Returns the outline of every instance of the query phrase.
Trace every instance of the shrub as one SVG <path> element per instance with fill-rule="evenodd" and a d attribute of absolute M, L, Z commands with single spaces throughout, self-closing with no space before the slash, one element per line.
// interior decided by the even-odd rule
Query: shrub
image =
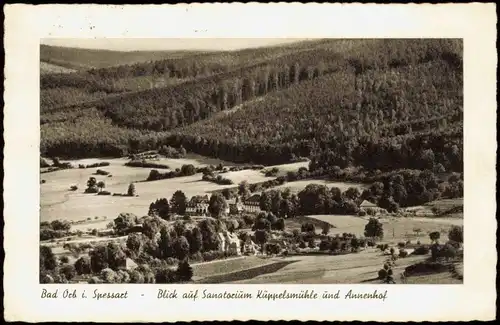
<path fill-rule="evenodd" d="M 405 268 L 405 273 L 408 275 L 426 274 L 431 273 L 435 273 L 446 272 L 450 269 L 445 265 L 440 263 L 432 262 L 421 262 L 413 265 L 411 265 Z"/>
<path fill-rule="evenodd" d="M 97 194 L 99 195 L 111 195 L 111 192 L 107 191 L 102 191 Z"/>
<path fill-rule="evenodd" d="M 386 278 L 388 274 L 387 270 L 383 268 L 378 271 L 378 279 L 382 280 L 386 279 Z"/>
<path fill-rule="evenodd" d="M 406 247 L 406 243 L 404 242 L 399 242 L 398 245 L 399 248 L 403 248 Z"/>
<path fill-rule="evenodd" d="M 60 262 L 64 264 L 66 264 L 70 261 L 69 260 L 68 256 L 61 256 L 60 258 Z"/>
<path fill-rule="evenodd" d="M 408 252 L 406 250 L 402 249 L 401 251 L 400 249 L 399 256 L 399 257 L 404 258 L 408 256 Z"/>
<path fill-rule="evenodd" d="M 98 187 L 97 186 L 93 186 L 91 187 L 87 187 L 89 188 L 85 189 L 85 193 L 90 194 L 98 193 L 99 191 Z"/>
<path fill-rule="evenodd" d="M 61 275 L 62 275 L 68 280 L 72 280 L 76 275 L 75 266 L 74 266 L 70 264 L 67 264 L 63 266 L 60 271 Z"/>
<path fill-rule="evenodd" d="M 109 175 L 109 172 L 99 169 L 97 169 L 96 173 L 97 175 L 101 175 L 105 176 Z"/>
<path fill-rule="evenodd" d="M 74 185 L 70 187 L 71 192 L 72 191 L 74 191 L 78 190 L 78 186 Z"/>
<path fill-rule="evenodd" d="M 429 246 L 425 245 L 421 245 L 421 246 L 416 247 L 413 253 L 415 255 L 427 255 L 430 251 L 430 250 Z"/>
<path fill-rule="evenodd" d="M 303 249 L 305 249 L 307 247 L 305 242 L 303 241 L 302 240 L 299 244 L 299 247 Z"/>
<path fill-rule="evenodd" d="M 367 214 L 367 212 L 363 210 L 361 210 L 358 212 L 358 216 L 366 216 Z"/>
<path fill-rule="evenodd" d="M 322 240 L 320 243 L 319 248 L 321 251 L 325 251 L 330 249 L 331 245 L 331 243 L 330 242 L 326 240 Z"/>
<path fill-rule="evenodd" d="M 176 260 L 174 258 L 170 257 L 169 256 L 166 260 L 166 263 L 169 265 L 174 265 L 176 264 Z"/>
<path fill-rule="evenodd" d="M 189 281 L 192 279 L 193 273 L 192 267 L 189 264 L 187 260 L 180 262 L 178 267 L 176 271 L 176 275 L 179 280 L 182 281 Z"/>
<path fill-rule="evenodd" d="M 450 241 L 453 241 L 459 243 L 463 243 L 463 227 L 455 226 L 453 226 L 450 230 L 448 234 Z"/>

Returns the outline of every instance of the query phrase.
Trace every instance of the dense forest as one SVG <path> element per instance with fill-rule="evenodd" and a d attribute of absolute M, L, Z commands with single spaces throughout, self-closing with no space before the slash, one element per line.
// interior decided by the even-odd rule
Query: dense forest
<path fill-rule="evenodd" d="M 236 162 L 250 162 L 267 165 L 289 162 L 301 157 L 311 158 L 311 170 L 328 170 L 334 167 L 361 166 L 365 168 L 382 170 L 398 168 L 425 169 L 462 172 L 463 164 L 462 44 L 460 40 L 417 39 L 407 40 L 378 39 L 374 40 L 322 40 L 266 49 L 206 53 L 68 74 L 42 75 L 41 155 L 68 157 L 119 156 L 143 150 L 157 149 L 162 146 L 183 147 L 188 151 Z M 119 81 L 160 77 L 172 82 L 139 90 Z"/>

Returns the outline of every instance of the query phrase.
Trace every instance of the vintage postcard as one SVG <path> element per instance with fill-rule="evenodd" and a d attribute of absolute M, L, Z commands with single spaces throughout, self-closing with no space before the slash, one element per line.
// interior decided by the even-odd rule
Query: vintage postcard
<path fill-rule="evenodd" d="M 4 208 L 5 228 L 4 301 L 7 321 L 163 322 L 229 320 L 458 321 L 495 319 L 495 230 L 496 90 L 495 5 L 454 5 L 197 4 L 152 6 L 52 5 L 6 5 L 6 19 Z"/>

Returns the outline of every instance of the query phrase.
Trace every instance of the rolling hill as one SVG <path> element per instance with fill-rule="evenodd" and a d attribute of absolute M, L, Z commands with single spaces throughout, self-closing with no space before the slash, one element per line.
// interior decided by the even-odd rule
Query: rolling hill
<path fill-rule="evenodd" d="M 271 165 L 288 162 L 300 156 L 312 158 L 312 167 L 360 165 L 372 169 L 385 169 L 389 160 L 401 168 L 431 168 L 438 163 L 448 170 L 460 171 L 462 139 L 462 45 L 460 40 L 446 39 L 385 39 L 347 40 L 327 39 L 285 45 L 276 47 L 205 53 L 88 71 L 81 73 L 42 76 L 42 154 L 62 156 L 96 156 L 125 154 L 130 151 L 155 149 L 161 145 L 183 146 L 190 151 L 235 162 L 253 162 Z M 171 80 L 170 84 L 159 84 L 142 89 L 132 85 L 138 78 Z"/>

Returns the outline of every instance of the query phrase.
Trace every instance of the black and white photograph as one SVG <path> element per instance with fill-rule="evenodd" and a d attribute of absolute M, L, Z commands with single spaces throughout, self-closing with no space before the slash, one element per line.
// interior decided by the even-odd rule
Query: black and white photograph
<path fill-rule="evenodd" d="M 43 39 L 40 48 L 40 283 L 79 283 L 102 284 L 126 283 L 259 284 L 463 284 L 463 191 L 463 40 L 455 39 L 238 39 Z"/>

